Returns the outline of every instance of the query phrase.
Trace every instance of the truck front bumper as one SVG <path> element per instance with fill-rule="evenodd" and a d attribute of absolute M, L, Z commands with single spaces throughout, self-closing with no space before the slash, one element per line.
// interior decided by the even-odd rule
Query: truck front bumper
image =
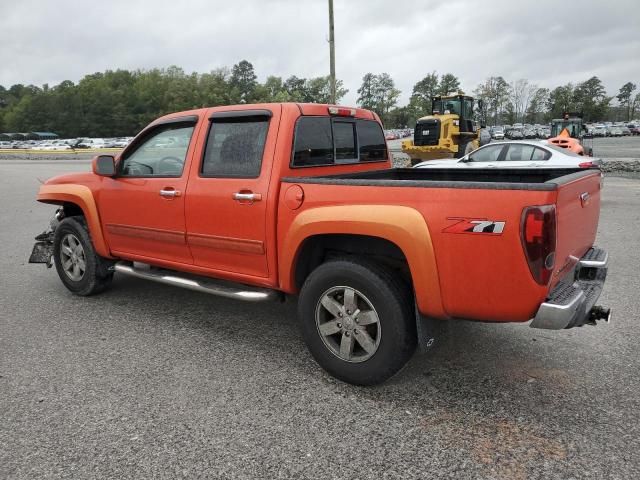
<path fill-rule="evenodd" d="M 597 247 L 593 247 L 581 258 L 572 273 L 568 275 L 559 283 L 554 288 L 545 302 L 541 304 L 529 327 L 556 330 L 581 326 L 586 324 L 595 325 L 598 320 L 604 320 L 608 323 L 611 317 L 611 312 L 609 308 L 595 305 L 603 289 L 607 273 L 608 255 L 606 251 Z"/>

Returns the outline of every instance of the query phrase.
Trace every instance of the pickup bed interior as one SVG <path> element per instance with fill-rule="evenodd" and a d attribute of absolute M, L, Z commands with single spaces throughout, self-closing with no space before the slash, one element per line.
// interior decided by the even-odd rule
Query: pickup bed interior
<path fill-rule="evenodd" d="M 575 168 L 566 168 L 502 169 L 498 170 L 486 169 L 471 169 L 467 170 L 440 168 L 394 168 L 380 170 L 325 176 L 307 177 L 289 177 L 281 179 L 288 183 L 325 184 L 364 186 L 398 186 L 448 188 L 473 188 L 517 190 L 555 190 L 557 186 L 598 172 L 598 170 Z"/>

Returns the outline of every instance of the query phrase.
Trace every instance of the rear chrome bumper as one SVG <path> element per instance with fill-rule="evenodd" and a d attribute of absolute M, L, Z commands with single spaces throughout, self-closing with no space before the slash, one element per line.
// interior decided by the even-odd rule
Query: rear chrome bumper
<path fill-rule="evenodd" d="M 541 304 L 529 327 L 556 330 L 581 326 L 586 324 L 595 325 L 598 319 L 609 322 L 611 315 L 610 309 L 595 305 L 603 289 L 607 274 L 608 256 L 606 251 L 597 247 L 593 247 L 581 258 L 572 274 L 569 275 L 554 288 L 545 302 Z"/>

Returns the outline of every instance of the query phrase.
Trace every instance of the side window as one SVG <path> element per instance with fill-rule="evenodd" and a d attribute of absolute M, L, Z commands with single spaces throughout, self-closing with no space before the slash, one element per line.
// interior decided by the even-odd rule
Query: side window
<path fill-rule="evenodd" d="M 493 162 L 497 161 L 503 148 L 503 145 L 497 145 L 493 146 L 488 146 L 477 150 L 470 154 L 469 161 L 474 162 Z"/>
<path fill-rule="evenodd" d="M 383 131 L 381 127 L 377 122 L 368 120 L 357 120 L 357 128 L 359 149 L 360 161 L 378 161 L 387 159 L 387 149 Z"/>
<path fill-rule="evenodd" d="M 385 161 L 388 157 L 386 144 L 383 131 L 379 123 L 371 120 L 355 119 L 346 119 L 338 117 L 310 117 L 299 117 L 296 126 L 292 167 L 317 166 L 327 166 L 335 164 L 377 161 Z"/>
<path fill-rule="evenodd" d="M 531 160 L 538 161 L 544 161 L 548 160 L 551 156 L 551 153 L 543 149 L 535 147 L 531 159 Z"/>
<path fill-rule="evenodd" d="M 194 124 L 175 123 L 159 127 L 151 132 L 132 151 L 127 152 L 121 163 L 120 175 L 136 177 L 140 176 L 173 177 L 181 177 L 189 144 L 194 128 Z"/>
<path fill-rule="evenodd" d="M 341 161 L 357 161 L 355 124 L 352 122 L 333 122 L 333 131 L 335 147 L 335 163 L 341 163 Z"/>
<path fill-rule="evenodd" d="M 203 161 L 201 169 L 201 175 L 207 177 L 227 177 L 254 178 L 259 176 L 261 168 L 264 149 L 269 122 L 267 117 L 230 117 L 212 121 L 209 132 Z"/>
<path fill-rule="evenodd" d="M 529 161 L 532 155 L 534 147 L 529 145 L 523 144 L 510 144 L 507 153 L 505 157 L 505 161 Z"/>
<path fill-rule="evenodd" d="M 551 157 L 550 153 L 543 149 L 531 145 L 523 144 L 512 144 L 508 146 L 508 151 L 505 157 L 505 161 L 542 161 L 547 160 Z"/>
<path fill-rule="evenodd" d="M 298 119 L 296 129 L 294 151 L 293 166 L 302 166 L 329 165 L 334 163 L 333 140 L 331 125 L 331 121 L 329 117 L 303 117 Z"/>

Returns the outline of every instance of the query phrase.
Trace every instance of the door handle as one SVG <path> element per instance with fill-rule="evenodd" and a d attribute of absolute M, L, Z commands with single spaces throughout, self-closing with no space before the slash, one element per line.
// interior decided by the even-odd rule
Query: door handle
<path fill-rule="evenodd" d="M 232 196 L 233 199 L 237 201 L 251 202 L 259 201 L 262 199 L 262 195 L 258 193 L 248 192 L 235 192 Z"/>
<path fill-rule="evenodd" d="M 170 198 L 179 197 L 181 194 L 181 192 L 172 188 L 166 187 L 162 189 L 161 189 L 159 193 L 162 197 L 166 198 Z"/>

